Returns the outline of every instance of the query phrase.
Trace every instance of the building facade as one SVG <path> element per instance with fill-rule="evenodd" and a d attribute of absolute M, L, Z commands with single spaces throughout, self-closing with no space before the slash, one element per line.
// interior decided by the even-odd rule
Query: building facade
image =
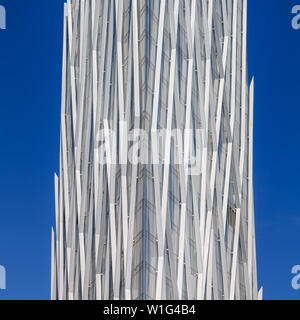
<path fill-rule="evenodd" d="M 64 7 L 64 36 L 61 123 L 60 176 L 55 176 L 56 230 L 52 232 L 52 299 L 261 299 L 257 286 L 253 182 L 253 98 L 254 82 L 248 83 L 247 56 L 247 0 L 68 0 Z"/>

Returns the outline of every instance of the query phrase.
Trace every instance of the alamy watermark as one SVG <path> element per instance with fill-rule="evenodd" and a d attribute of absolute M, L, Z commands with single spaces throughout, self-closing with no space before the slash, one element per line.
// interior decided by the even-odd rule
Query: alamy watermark
<path fill-rule="evenodd" d="M 109 128 L 108 121 L 104 120 L 104 129 L 99 130 L 96 136 L 95 155 L 95 163 L 102 165 L 126 165 L 129 163 L 133 165 L 143 164 L 144 165 L 150 164 L 155 165 L 178 165 L 182 167 L 186 175 L 196 176 L 201 174 L 203 149 L 206 144 L 203 129 L 163 129 L 147 131 L 142 129 L 136 129 L 128 130 L 128 125 L 126 121 L 120 121 L 119 126 L 119 130 L 113 130 Z"/>
<path fill-rule="evenodd" d="M 294 16 L 292 19 L 291 24 L 293 29 L 295 30 L 299 30 L 300 28 L 300 5 L 295 5 L 292 9 L 292 13 Z"/>
<path fill-rule="evenodd" d="M 4 266 L 0 265 L 0 290 L 6 290 L 6 270 Z"/>
<path fill-rule="evenodd" d="M 2 30 L 6 29 L 6 10 L 4 6 L 0 5 L 0 31 L 2 28 Z"/>
<path fill-rule="evenodd" d="M 291 284 L 293 289 L 295 290 L 299 290 L 300 288 L 300 265 L 295 265 L 294 267 L 293 265 L 291 272 L 294 276 L 292 279 Z"/>

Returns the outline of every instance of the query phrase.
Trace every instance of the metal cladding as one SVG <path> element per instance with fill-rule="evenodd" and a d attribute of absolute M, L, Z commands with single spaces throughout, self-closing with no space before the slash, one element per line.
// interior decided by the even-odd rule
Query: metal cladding
<path fill-rule="evenodd" d="M 52 299 L 260 299 L 263 291 L 257 291 L 257 282 L 253 191 L 253 79 L 249 88 L 247 66 L 247 0 L 69 0 L 65 5 L 61 121 L 60 177 L 55 176 L 56 230 L 52 232 Z"/>

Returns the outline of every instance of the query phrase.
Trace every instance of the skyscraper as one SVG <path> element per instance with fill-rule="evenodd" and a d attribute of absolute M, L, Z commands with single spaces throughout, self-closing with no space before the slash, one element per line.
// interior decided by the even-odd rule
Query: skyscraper
<path fill-rule="evenodd" d="M 257 281 L 253 192 L 253 95 L 254 83 L 248 84 L 247 57 L 247 0 L 68 0 L 64 8 L 64 35 L 61 124 L 60 177 L 55 176 L 56 218 L 56 230 L 52 235 L 52 299 L 258 299 Z"/>

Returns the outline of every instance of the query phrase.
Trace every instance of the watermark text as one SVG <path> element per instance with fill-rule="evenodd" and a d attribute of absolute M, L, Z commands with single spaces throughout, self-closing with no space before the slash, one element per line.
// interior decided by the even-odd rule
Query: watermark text
<path fill-rule="evenodd" d="M 6 290 L 6 271 L 5 266 L 4 268 L 1 264 L 0 267 L 0 290 Z"/>
<path fill-rule="evenodd" d="M 295 5 L 292 9 L 292 13 L 294 16 L 292 19 L 291 24 L 293 29 L 295 30 L 299 30 L 300 28 L 300 5 Z"/>
<path fill-rule="evenodd" d="M 2 30 L 6 29 L 6 10 L 4 6 L 0 5 L 0 29 Z"/>

